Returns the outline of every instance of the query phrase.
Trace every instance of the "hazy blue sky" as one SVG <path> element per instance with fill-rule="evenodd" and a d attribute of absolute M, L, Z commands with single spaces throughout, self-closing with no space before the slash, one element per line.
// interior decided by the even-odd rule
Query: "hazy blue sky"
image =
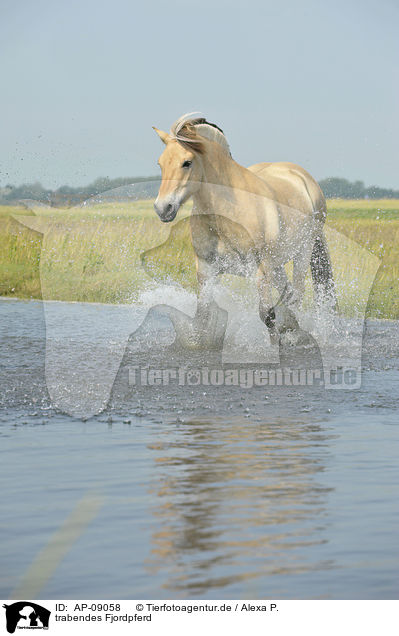
<path fill-rule="evenodd" d="M 220 0 L 195 2 L 171 0 L 165 2 L 121 0 L 0 0 L 1 102 L 0 185 L 38 180 L 47 186 L 82 185 L 99 176 L 125 176 L 158 174 L 156 163 L 161 147 L 151 125 L 166 129 L 182 113 L 198 109 L 225 130 L 235 159 L 246 166 L 259 161 L 290 160 L 305 166 L 315 177 L 340 176 L 399 189 L 399 115 L 399 0 L 226 1 Z"/>

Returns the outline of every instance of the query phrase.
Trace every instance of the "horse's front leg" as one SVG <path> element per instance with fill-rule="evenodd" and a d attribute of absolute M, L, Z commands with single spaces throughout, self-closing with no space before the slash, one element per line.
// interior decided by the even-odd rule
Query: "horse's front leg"
<path fill-rule="evenodd" d="M 271 344 L 278 344 L 279 340 L 279 336 L 276 324 L 276 314 L 273 305 L 272 296 L 273 265 L 270 258 L 264 258 L 258 267 L 256 278 L 259 297 L 259 314 L 262 321 L 268 329 L 271 342 Z"/>
<path fill-rule="evenodd" d="M 219 273 L 219 269 L 216 262 L 206 261 L 197 257 L 196 264 L 198 286 L 197 307 L 196 315 L 193 320 L 193 325 L 196 332 L 199 344 L 204 348 L 217 349 L 222 349 L 227 323 L 227 312 L 218 306 L 213 297 L 213 289 Z"/>
<path fill-rule="evenodd" d="M 279 265 L 274 268 L 273 283 L 274 287 L 278 290 L 279 296 L 278 303 L 283 303 L 288 306 L 294 306 L 298 303 L 297 296 L 293 287 L 292 283 L 288 279 L 284 265 Z"/>
<path fill-rule="evenodd" d="M 295 296 L 294 292 L 286 276 L 284 266 L 273 267 L 269 259 L 265 259 L 258 268 L 257 279 L 259 295 L 259 313 L 262 321 L 266 324 L 270 336 L 271 344 L 284 344 L 288 337 L 289 344 L 297 343 L 300 338 L 307 343 L 309 339 L 308 335 L 300 329 L 296 316 L 290 307 L 293 303 Z M 273 307 L 272 300 L 272 280 L 279 292 L 280 296 L 276 304 Z"/>
<path fill-rule="evenodd" d="M 166 305 L 155 305 L 148 314 L 160 314 L 169 318 L 173 325 L 176 335 L 172 348 L 182 348 L 188 350 L 222 350 L 227 323 L 227 312 L 219 307 L 213 299 L 212 288 L 217 272 L 204 261 L 197 264 L 197 274 L 199 286 L 199 291 L 197 301 L 197 310 L 195 316 L 192 318 L 183 312 L 173 307 Z"/>
<path fill-rule="evenodd" d="M 196 315 L 199 317 L 208 315 L 210 306 L 213 302 L 213 292 L 219 271 L 215 263 L 206 261 L 197 257 L 196 258 L 196 270 L 198 287 L 197 300 L 197 311 Z"/>

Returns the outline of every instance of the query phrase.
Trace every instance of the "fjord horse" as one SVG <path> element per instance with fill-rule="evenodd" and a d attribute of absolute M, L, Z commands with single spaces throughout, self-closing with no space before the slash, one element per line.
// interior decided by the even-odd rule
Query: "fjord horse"
<path fill-rule="evenodd" d="M 193 348 L 210 345 L 215 304 L 212 297 L 212 284 L 219 274 L 228 273 L 246 276 L 256 271 L 260 318 L 267 326 L 272 342 L 278 342 L 279 335 L 287 326 L 277 321 L 272 299 L 272 286 L 276 287 L 280 296 L 278 304 L 291 308 L 284 316 L 294 315 L 291 309 L 299 308 L 303 298 L 306 273 L 310 265 L 316 300 L 323 296 L 335 307 L 336 301 L 331 263 L 323 230 L 326 213 L 325 198 L 317 182 L 301 167 L 291 163 L 258 163 L 246 169 L 233 160 L 226 138 L 221 128 L 189 113 L 174 123 L 169 133 L 154 128 L 166 147 L 159 159 L 163 179 L 153 207 L 164 224 L 173 221 L 183 203 L 193 197 L 193 206 L 190 219 L 192 241 L 195 253 L 198 284 L 197 314 L 190 326 L 190 341 Z M 288 281 L 284 264 L 293 260 L 293 282 Z"/>

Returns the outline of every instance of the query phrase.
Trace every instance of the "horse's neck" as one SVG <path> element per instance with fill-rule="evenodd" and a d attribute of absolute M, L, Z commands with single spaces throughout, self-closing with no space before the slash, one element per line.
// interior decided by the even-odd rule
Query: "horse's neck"
<path fill-rule="evenodd" d="M 217 148 L 216 144 L 212 144 L 213 147 L 203 155 L 203 183 L 194 198 L 194 204 L 196 209 L 208 209 L 212 207 L 219 198 L 227 199 L 234 196 L 234 192 L 238 190 L 255 194 L 265 195 L 268 188 L 265 182 L 253 173 L 236 162 L 221 149 Z"/>

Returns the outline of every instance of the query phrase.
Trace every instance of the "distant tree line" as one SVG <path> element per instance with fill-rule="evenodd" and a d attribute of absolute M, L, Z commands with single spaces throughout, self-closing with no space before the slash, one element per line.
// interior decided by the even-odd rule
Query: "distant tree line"
<path fill-rule="evenodd" d="M 343 178 L 331 177 L 318 182 L 323 191 L 326 198 L 362 199 L 399 198 L 399 190 L 397 190 L 375 186 L 366 187 L 363 181 L 359 181 L 351 182 Z"/>
<path fill-rule="evenodd" d="M 38 200 L 55 206 L 75 205 L 89 198 L 113 189 L 138 183 L 138 191 L 141 198 L 151 198 L 156 196 L 159 183 L 159 177 L 137 177 L 112 179 L 106 177 L 97 179 L 86 187 L 73 187 L 65 185 L 55 190 L 46 189 L 40 183 L 26 184 L 15 186 L 8 185 L 0 188 L 0 204 L 11 204 L 22 199 L 29 199 Z M 331 177 L 320 181 L 319 183 L 326 197 L 331 198 L 360 199 L 399 198 L 399 190 L 396 190 L 374 186 L 366 187 L 362 181 L 351 182 L 343 178 Z"/>
<path fill-rule="evenodd" d="M 159 186 L 160 177 L 152 177 L 143 177 L 119 178 L 111 179 L 107 177 L 99 178 L 87 186 L 73 187 L 65 185 L 55 190 L 47 189 L 37 182 L 32 184 L 23 184 L 19 186 L 14 186 L 8 185 L 0 189 L 0 204 L 11 204 L 24 199 L 31 199 L 41 201 L 56 206 L 71 205 L 75 205 L 96 195 L 125 186 L 130 186 L 137 183 L 137 192 L 141 198 L 151 198 L 156 196 Z"/>

